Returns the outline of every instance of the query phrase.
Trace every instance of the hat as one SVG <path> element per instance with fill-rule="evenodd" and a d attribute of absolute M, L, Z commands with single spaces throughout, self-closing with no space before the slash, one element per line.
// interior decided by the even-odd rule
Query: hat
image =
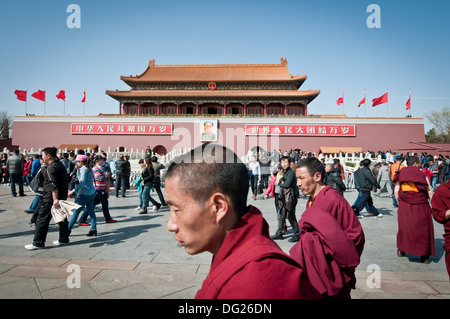
<path fill-rule="evenodd" d="M 86 162 L 87 160 L 87 156 L 85 155 L 80 155 L 82 154 L 78 155 L 77 154 L 76 161 L 82 162 Z"/>

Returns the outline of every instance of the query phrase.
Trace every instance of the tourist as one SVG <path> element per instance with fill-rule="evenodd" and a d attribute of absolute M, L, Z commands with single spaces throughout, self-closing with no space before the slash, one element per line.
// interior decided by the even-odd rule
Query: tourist
<path fill-rule="evenodd" d="M 7 153 L 3 153 L 1 154 L 0 173 L 0 183 L 8 184 L 9 182 L 9 173 L 7 169 L 6 163 L 8 158 L 8 154 Z"/>
<path fill-rule="evenodd" d="M 36 220 L 38 211 L 42 203 L 42 199 L 43 193 L 35 193 L 35 196 L 30 206 L 25 212 L 33 215 L 30 222 L 30 226 L 34 225 Z M 39 179 L 39 184 L 43 187 L 44 178 L 43 174 L 45 174 L 46 165 L 43 160 L 42 158 L 38 158 L 39 162 L 39 168 L 35 173 L 34 171 L 33 180 L 37 177 L 41 179 Z"/>
<path fill-rule="evenodd" d="M 165 180 L 166 200 L 170 208 L 170 215 L 167 225 L 168 230 L 175 233 L 175 238 L 188 254 L 193 255 L 207 251 L 214 255 L 209 273 L 195 297 L 201 299 L 274 299 L 321 298 L 317 292 L 304 277 L 304 271 L 269 238 L 269 228 L 260 211 L 252 206 L 247 206 L 248 187 L 247 168 L 232 151 L 222 146 L 213 144 L 204 144 L 190 152 L 179 157 L 169 166 Z"/>
<path fill-rule="evenodd" d="M 150 146 L 147 146 L 147 149 L 145 151 L 145 157 L 149 157 L 150 159 L 152 156 L 152 151 Z"/>
<path fill-rule="evenodd" d="M 308 158 L 301 161 L 296 171 L 297 185 L 302 193 L 309 196 L 306 207 L 306 211 L 303 213 L 300 225 L 310 221 L 302 220 L 308 209 L 313 208 L 325 212 L 333 217 L 338 223 L 340 228 L 348 239 L 352 242 L 357 254 L 351 255 L 354 262 L 356 256 L 360 257 L 363 251 L 365 240 L 363 229 L 352 208 L 344 197 L 334 188 L 326 185 L 323 181 L 325 173 L 324 165 L 317 158 Z M 337 282 L 341 279 L 339 292 L 333 291 L 333 295 L 337 298 L 349 298 L 351 289 L 355 289 L 356 278 L 355 275 L 355 269 L 357 265 L 353 264 L 346 267 L 341 266 L 340 278 L 336 278 Z M 323 218 L 316 218 L 316 229 L 324 228 L 326 230 L 332 229 L 329 225 L 330 221 Z M 298 261 L 299 253 L 303 250 L 302 246 L 307 245 L 303 238 L 302 234 L 299 246 L 290 253 Z M 333 246 L 344 245 L 344 242 L 332 242 Z M 350 251 L 343 251 L 344 254 L 350 254 Z M 338 258 L 335 255 L 331 254 L 330 257 Z M 329 280 L 329 276 L 325 276 Z"/>
<path fill-rule="evenodd" d="M 382 162 L 381 167 L 378 172 L 377 182 L 380 184 L 380 188 L 377 191 L 376 196 L 380 197 L 381 193 L 381 190 L 386 187 L 387 190 L 389 195 L 389 199 L 393 197 L 393 191 L 391 182 L 389 174 L 389 168 L 387 164 L 388 163 Z"/>
<path fill-rule="evenodd" d="M 63 153 L 63 159 L 61 160 L 62 164 L 65 166 L 69 179 L 70 177 L 70 175 L 73 170 L 75 165 L 69 158 L 69 153 L 65 153 L 67 152 Z"/>
<path fill-rule="evenodd" d="M 439 181 L 441 185 L 447 181 L 448 172 L 448 168 L 449 166 L 442 156 L 439 159 Z"/>
<path fill-rule="evenodd" d="M 429 163 L 427 162 L 423 164 L 423 168 L 421 170 L 425 175 L 428 181 L 431 185 L 431 179 L 432 181 L 433 174 L 429 168 Z"/>
<path fill-rule="evenodd" d="M 69 192 L 68 196 L 75 196 L 75 203 L 82 206 L 75 210 L 73 214 L 69 223 L 69 230 L 72 230 L 73 226 L 76 222 L 81 211 L 85 208 L 90 217 L 91 221 L 90 226 L 90 230 L 86 236 L 97 236 L 97 221 L 96 216 L 94 210 L 94 202 L 96 191 L 94 184 L 94 178 L 90 166 L 86 164 L 88 160 L 86 155 L 77 155 L 76 159 L 78 168 L 77 178 L 79 182 L 75 188 Z"/>
<path fill-rule="evenodd" d="M 143 159 L 139 159 L 138 163 L 141 169 L 141 173 L 139 176 L 134 182 L 138 190 L 139 194 L 139 206 L 134 210 L 140 211 L 142 210 L 143 204 L 143 193 L 142 172 L 145 168 L 144 160 Z"/>
<path fill-rule="evenodd" d="M 325 165 L 325 169 L 326 175 L 325 173 L 324 183 L 327 185 L 331 186 L 337 190 L 342 195 L 346 188 L 345 184 L 343 182 L 340 168 L 330 163 L 329 163 Z"/>
<path fill-rule="evenodd" d="M 364 159 L 362 162 L 363 166 L 360 170 L 359 174 L 355 177 L 358 179 L 359 191 L 360 197 L 358 202 L 352 206 L 356 216 L 358 216 L 363 208 L 368 204 L 369 210 L 369 214 L 373 215 L 375 219 L 376 218 L 380 218 L 384 216 L 375 208 L 373 204 L 373 200 L 371 196 L 371 192 L 373 187 L 380 188 L 379 184 L 375 179 L 369 167 L 371 163 L 370 159 Z"/>
<path fill-rule="evenodd" d="M 165 167 L 163 164 L 159 163 L 158 159 L 156 156 L 152 156 L 154 157 L 151 157 L 153 169 L 154 169 L 154 176 L 153 187 L 157 193 L 162 206 L 166 206 L 167 205 L 161 190 L 161 170 L 165 169 Z"/>
<path fill-rule="evenodd" d="M 128 191 L 130 188 L 130 183 L 131 167 L 130 160 L 129 162 L 130 156 L 128 155 L 124 155 L 124 159 L 126 163 L 126 169 L 122 172 L 124 180 L 125 180 L 125 186 Z"/>
<path fill-rule="evenodd" d="M 431 185 L 433 189 L 434 192 L 436 189 L 439 178 L 439 164 L 432 158 L 430 158 L 428 162 L 429 162 L 431 172 L 433 175 L 431 178 Z"/>
<path fill-rule="evenodd" d="M 119 192 L 121 189 L 121 196 L 124 197 L 126 192 L 127 184 L 126 178 L 129 178 L 129 162 L 125 161 L 123 154 L 120 154 L 118 159 L 115 164 L 115 169 L 116 167 L 115 173 L 116 177 L 115 182 L 115 196 L 119 198 Z"/>
<path fill-rule="evenodd" d="M 269 154 L 264 152 L 262 156 L 260 158 L 261 178 L 261 187 L 263 190 L 268 188 L 269 184 L 269 178 L 271 174 L 271 161 L 270 152 Z"/>
<path fill-rule="evenodd" d="M 261 169 L 260 164 L 255 155 L 253 155 L 252 158 L 251 162 L 249 164 L 250 178 L 250 182 L 253 195 L 253 199 L 256 200 L 256 196 L 258 195 L 258 184 L 261 180 Z"/>
<path fill-rule="evenodd" d="M 403 158 L 402 156 L 398 155 L 394 159 L 395 162 L 390 166 L 389 171 L 390 178 L 393 185 L 395 184 L 394 180 L 395 176 L 401 169 L 405 167 L 402 163 L 404 159 Z M 396 198 L 397 197 L 393 196 L 393 203 L 394 207 L 398 207 L 398 203 Z"/>
<path fill-rule="evenodd" d="M 279 210 L 278 199 L 278 195 L 280 192 L 280 187 L 278 184 L 280 180 L 283 176 L 283 167 L 279 163 L 277 169 L 273 174 L 265 193 L 264 199 L 267 199 L 270 195 L 274 198 L 274 202 L 277 214 L 278 214 Z"/>
<path fill-rule="evenodd" d="M 138 214 L 148 214 L 147 208 L 150 201 L 153 205 L 153 211 L 158 211 L 161 206 L 161 204 L 155 201 L 152 197 L 150 193 L 153 186 L 154 176 L 154 171 L 151 160 L 150 158 L 145 158 L 144 163 L 145 167 L 141 174 L 143 187 L 142 194 L 143 203 L 142 210 Z"/>
<path fill-rule="evenodd" d="M 447 182 L 437 187 L 435 192 L 431 200 L 432 210 L 433 217 L 435 221 L 444 225 L 444 244 L 443 248 L 445 252 L 445 259 L 447 271 L 450 279 L 450 181 Z"/>
<path fill-rule="evenodd" d="M 48 231 L 50 221 L 52 217 L 51 211 L 52 207 L 60 208 L 59 200 L 67 200 L 68 190 L 68 183 L 66 171 L 64 167 L 57 157 L 57 149 L 54 147 L 47 147 L 42 150 L 42 156 L 43 160 L 47 165 L 47 169 L 44 175 L 42 206 L 41 206 L 35 225 L 35 233 L 33 243 L 25 246 L 26 250 L 32 250 L 44 248 Z M 61 222 L 58 223 L 59 227 L 59 239 L 53 242 L 54 246 L 69 245 L 69 232 L 67 218 Z"/>
<path fill-rule="evenodd" d="M 106 181 L 106 177 L 109 173 L 105 172 L 103 164 L 104 164 L 104 158 L 98 154 L 94 159 L 96 165 L 92 169 L 94 180 L 94 187 L 96 191 L 96 195 L 99 199 L 102 206 L 102 210 L 104 218 L 106 223 L 115 223 L 116 221 L 111 216 L 109 210 L 109 204 L 108 197 L 106 192 L 107 186 Z M 87 225 L 86 221 L 88 214 L 88 209 L 83 214 L 80 219 L 80 223 L 78 224 L 84 223 L 82 224 Z"/>
<path fill-rule="evenodd" d="M 78 169 L 76 163 L 77 163 L 75 154 L 72 150 L 69 154 L 69 160 L 71 160 L 73 168 L 70 174 L 69 175 L 69 189 L 72 190 L 73 190 L 78 183 L 77 177 L 77 173 Z"/>
<path fill-rule="evenodd" d="M 39 154 L 35 154 L 34 157 L 33 164 L 32 162 L 31 175 L 31 179 L 33 179 L 36 175 L 40 169 L 42 164 L 41 161 L 41 156 Z"/>
<path fill-rule="evenodd" d="M 291 160 L 289 156 L 283 156 L 281 159 L 281 165 L 283 169 L 283 177 L 279 180 L 280 192 L 278 196 L 279 205 L 278 222 L 277 232 L 272 237 L 272 239 L 284 239 L 282 234 L 285 220 L 287 218 L 293 230 L 293 236 L 287 241 L 292 242 L 298 242 L 300 233 L 295 213 L 296 213 L 296 207 L 298 199 L 298 189 L 296 184 L 295 171 L 292 170 L 290 166 Z"/>
<path fill-rule="evenodd" d="M 8 158 L 6 162 L 6 168 L 9 172 L 10 182 L 12 196 L 16 197 L 17 196 L 15 184 L 18 183 L 19 193 L 20 196 L 27 196 L 24 192 L 23 183 L 23 177 L 22 179 L 24 168 L 24 160 L 19 154 L 19 149 L 15 150 L 13 155 Z"/>
<path fill-rule="evenodd" d="M 33 162 L 33 158 L 31 157 L 32 156 L 28 157 L 24 163 L 23 176 L 23 183 L 27 185 L 31 182 L 31 171 Z"/>
<path fill-rule="evenodd" d="M 359 174 L 362 168 L 364 167 L 363 162 L 364 161 L 360 161 L 358 169 L 354 172 L 354 184 L 356 191 L 357 189 L 358 194 L 356 199 L 352 206 L 352 207 L 356 207 L 361 199 L 362 195 L 362 192 L 361 194 L 358 180 L 359 182 Z M 368 204 L 367 205 L 366 203 L 365 208 L 368 213 L 370 213 L 370 208 Z M 361 219 L 365 216 L 360 213 L 360 214 L 356 216 L 360 219 Z"/>
<path fill-rule="evenodd" d="M 398 212 L 397 253 L 399 257 L 409 254 L 421 256 L 421 262 L 429 264 L 429 255 L 434 256 L 435 251 L 434 242 L 434 233 L 431 208 L 429 202 L 432 196 L 432 191 L 430 185 L 427 181 L 425 176 L 420 170 L 421 162 L 417 156 L 413 156 L 408 159 L 408 166 L 402 169 L 395 177 L 395 195 L 399 203 Z"/>

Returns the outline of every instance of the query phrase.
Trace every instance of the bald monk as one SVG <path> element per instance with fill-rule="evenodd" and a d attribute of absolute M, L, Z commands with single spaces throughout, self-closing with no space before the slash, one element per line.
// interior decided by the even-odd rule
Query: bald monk
<path fill-rule="evenodd" d="M 302 232 L 304 232 L 306 223 L 310 224 L 311 229 L 319 234 L 327 240 L 330 240 L 332 245 L 340 249 L 339 255 L 347 255 L 346 262 L 341 262 L 335 258 L 336 263 L 339 267 L 333 269 L 334 276 L 341 276 L 335 280 L 331 277 L 324 276 L 324 280 L 328 281 L 328 285 L 334 288 L 318 291 L 325 296 L 341 299 L 346 299 L 350 298 L 351 289 L 355 289 L 356 280 L 355 273 L 355 268 L 359 264 L 359 260 L 364 248 L 365 239 L 363 230 L 359 221 L 353 210 L 347 201 L 337 190 L 330 186 L 325 185 L 323 181 L 325 174 L 325 166 L 316 158 L 308 158 L 301 161 L 296 171 L 297 181 L 297 185 L 304 195 L 310 195 L 309 199 L 307 203 L 307 208 L 299 222 L 300 227 L 303 227 Z M 290 255 L 302 265 L 305 263 L 301 261 L 307 243 L 301 234 L 298 247 L 290 251 Z M 325 233 L 333 233 L 333 229 L 342 233 L 341 238 L 346 238 L 353 246 L 351 249 L 340 247 L 339 242 L 337 246 L 336 240 L 322 235 Z M 316 214 L 307 210 L 311 208 L 328 214 L 337 222 L 333 222 L 328 218 L 327 220 L 318 218 L 314 218 L 314 225 L 311 224 L 311 219 L 305 220 L 307 216 Z M 317 282 L 308 276 L 308 278 L 315 288 L 318 289 Z M 303 251 L 302 257 L 297 253 Z M 334 256 L 330 255 L 327 258 Z"/>
<path fill-rule="evenodd" d="M 322 298 L 306 279 L 304 272 L 297 263 L 281 250 L 275 242 L 270 239 L 268 225 L 257 208 L 246 204 L 249 186 L 247 168 L 232 151 L 222 146 L 214 144 L 204 144 L 178 158 L 169 166 L 165 180 L 166 200 L 170 208 L 170 216 L 167 226 L 168 230 L 175 233 L 175 238 L 188 254 L 194 255 L 206 251 L 210 252 L 213 256 L 210 272 L 195 297 L 199 299 L 235 299 Z"/>
<path fill-rule="evenodd" d="M 421 162 L 417 156 L 408 157 L 407 164 L 408 166 L 399 171 L 395 176 L 395 195 L 398 201 L 398 212 L 397 255 L 401 257 L 408 254 L 421 256 L 420 261 L 427 264 L 430 264 L 429 255 L 434 256 L 435 252 L 434 241 L 434 233 L 431 208 L 428 200 L 432 193 L 432 189 L 428 182 L 424 173 L 420 171 Z"/>
<path fill-rule="evenodd" d="M 445 258 L 447 270 L 450 278 L 450 181 L 447 182 L 437 187 L 431 201 L 433 218 L 439 223 L 444 224 L 444 244 L 443 248 L 445 252 Z"/>

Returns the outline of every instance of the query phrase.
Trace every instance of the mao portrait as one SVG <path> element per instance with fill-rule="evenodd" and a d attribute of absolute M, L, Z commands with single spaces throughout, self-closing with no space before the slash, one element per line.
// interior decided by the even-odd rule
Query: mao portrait
<path fill-rule="evenodd" d="M 217 141 L 217 120 L 202 120 L 200 126 L 201 124 L 201 132 L 200 141 L 204 142 L 205 141 Z"/>

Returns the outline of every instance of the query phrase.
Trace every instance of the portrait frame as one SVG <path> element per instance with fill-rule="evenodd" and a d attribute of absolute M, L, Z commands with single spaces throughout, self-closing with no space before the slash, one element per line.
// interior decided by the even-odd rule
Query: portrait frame
<path fill-rule="evenodd" d="M 218 120 L 216 119 L 204 119 L 200 121 L 200 141 L 203 142 L 215 142 L 217 141 L 218 129 Z"/>

